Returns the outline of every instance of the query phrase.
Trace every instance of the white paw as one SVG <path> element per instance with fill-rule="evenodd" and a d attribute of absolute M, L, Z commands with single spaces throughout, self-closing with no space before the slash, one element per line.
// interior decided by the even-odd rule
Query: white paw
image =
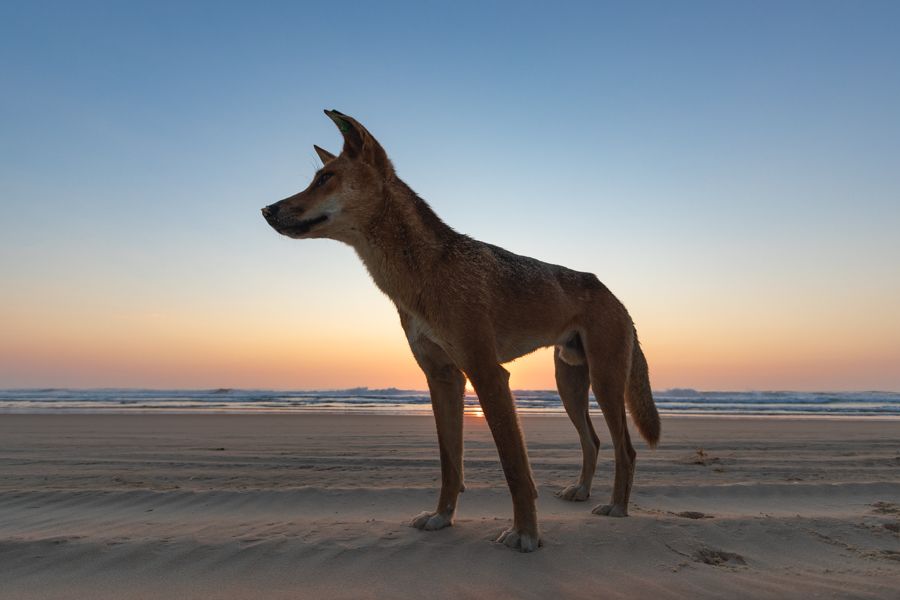
<path fill-rule="evenodd" d="M 436 512 L 425 511 L 414 517 L 410 522 L 410 526 L 418 529 L 432 531 L 441 529 L 453 525 L 453 519 L 452 515 Z"/>
<path fill-rule="evenodd" d="M 599 505 L 593 508 L 592 513 L 603 516 L 618 517 L 628 517 L 627 507 L 619 504 L 607 504 L 605 505 Z"/>
<path fill-rule="evenodd" d="M 542 544 L 538 535 L 521 532 L 514 528 L 510 528 L 502 533 L 495 541 L 522 552 L 532 552 L 538 549 Z"/>
<path fill-rule="evenodd" d="M 578 502 L 584 501 L 588 499 L 590 495 L 590 491 L 588 487 L 582 484 L 573 484 L 564 488 L 555 494 L 556 496 L 564 500 Z"/>

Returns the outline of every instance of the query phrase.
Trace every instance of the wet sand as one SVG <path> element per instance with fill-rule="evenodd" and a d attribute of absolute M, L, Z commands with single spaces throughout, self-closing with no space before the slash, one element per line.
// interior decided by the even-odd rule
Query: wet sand
<path fill-rule="evenodd" d="M 532 555 L 519 554 L 491 541 L 510 523 L 511 505 L 493 443 L 482 418 L 466 417 L 466 485 L 454 528 L 425 533 L 406 526 L 408 518 L 436 504 L 439 466 L 434 426 L 431 417 L 303 414 L 263 415 L 0 415 L 0 598 L 483 598 L 742 598 L 896 598 L 900 578 L 900 422 L 832 419 L 664 417 L 662 445 L 655 451 L 636 440 L 638 459 L 630 518 L 618 519 L 591 515 L 591 507 L 608 499 L 612 475 L 611 451 L 602 418 L 595 422 L 603 443 L 592 498 L 583 503 L 566 503 L 553 495 L 577 476 L 581 455 L 574 430 L 565 417 L 526 417 L 522 419 L 536 480 L 544 547 Z"/>

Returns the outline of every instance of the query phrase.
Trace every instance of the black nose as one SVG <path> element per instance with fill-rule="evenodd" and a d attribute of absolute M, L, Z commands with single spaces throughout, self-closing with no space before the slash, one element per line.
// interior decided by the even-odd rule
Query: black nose
<path fill-rule="evenodd" d="M 260 210 L 267 221 L 271 221 L 276 218 L 280 208 L 276 205 L 269 205 Z"/>

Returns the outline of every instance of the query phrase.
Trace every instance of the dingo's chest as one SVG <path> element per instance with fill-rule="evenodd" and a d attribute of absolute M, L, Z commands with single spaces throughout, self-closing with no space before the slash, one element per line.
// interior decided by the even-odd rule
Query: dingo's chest
<path fill-rule="evenodd" d="M 434 331 L 432 327 L 422 318 L 410 312 L 406 322 L 405 331 L 408 341 L 412 344 L 417 340 L 421 338 L 425 338 L 437 344 L 443 348 L 444 344 Z"/>

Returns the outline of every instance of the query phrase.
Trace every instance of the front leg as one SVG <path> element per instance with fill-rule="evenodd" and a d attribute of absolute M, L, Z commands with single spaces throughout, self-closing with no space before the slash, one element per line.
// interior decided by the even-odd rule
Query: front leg
<path fill-rule="evenodd" d="M 448 356 L 438 345 L 424 337 L 413 337 L 409 342 L 417 362 L 425 373 L 429 389 L 439 442 L 442 480 L 440 495 L 436 510 L 423 512 L 412 519 L 410 525 L 419 529 L 438 530 L 453 524 L 459 492 L 464 491 L 463 462 L 463 424 L 465 377 Z M 400 315 L 406 329 L 407 322 Z"/>
<path fill-rule="evenodd" d="M 483 412 L 497 447 L 502 467 L 512 496 L 514 512 L 513 527 L 503 532 L 496 541 L 523 552 L 532 552 L 541 545 L 535 502 L 537 492 L 528 460 L 524 438 L 517 419 L 514 402 L 508 383 L 509 373 L 500 365 L 490 361 L 472 362 L 467 372 L 478 395 Z"/>

